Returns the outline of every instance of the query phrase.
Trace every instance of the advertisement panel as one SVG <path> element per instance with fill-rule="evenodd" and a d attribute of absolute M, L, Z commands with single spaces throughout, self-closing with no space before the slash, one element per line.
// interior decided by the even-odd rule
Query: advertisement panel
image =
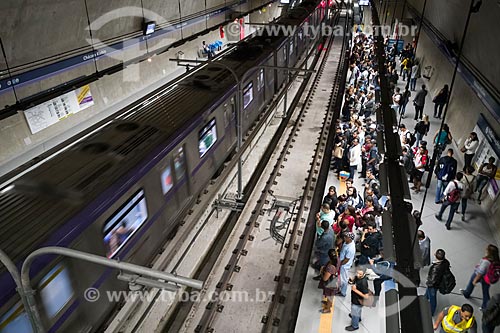
<path fill-rule="evenodd" d="M 34 134 L 56 123 L 72 114 L 77 113 L 95 104 L 88 84 L 75 90 L 45 102 L 27 110 L 23 111 L 25 117 L 32 134 Z"/>

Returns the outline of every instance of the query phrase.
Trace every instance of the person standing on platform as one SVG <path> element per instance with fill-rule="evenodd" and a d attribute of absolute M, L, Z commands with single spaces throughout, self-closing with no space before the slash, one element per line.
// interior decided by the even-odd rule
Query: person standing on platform
<path fill-rule="evenodd" d="M 500 326 L 500 294 L 496 294 L 492 297 L 488 303 L 486 308 L 483 312 L 482 323 L 482 333 L 494 333 L 495 327 Z"/>
<path fill-rule="evenodd" d="M 400 105 L 399 112 L 401 116 L 401 118 L 405 119 L 405 115 L 406 107 L 410 99 L 411 95 L 411 93 L 407 86 L 406 86 L 404 91 L 401 96 L 400 103 L 399 101 Z"/>
<path fill-rule="evenodd" d="M 320 311 L 323 313 L 330 313 L 333 304 L 331 298 L 335 292 L 335 288 L 326 287 L 327 285 L 337 274 L 338 264 L 338 260 L 335 249 L 331 249 L 328 251 L 329 261 L 325 266 L 321 267 L 320 274 L 312 279 L 320 281 L 318 287 L 323 290 L 322 310 Z"/>
<path fill-rule="evenodd" d="M 437 293 L 445 272 L 449 269 L 450 265 L 449 261 L 445 257 L 445 251 L 442 249 L 438 249 L 435 254 L 436 259 L 432 264 L 429 270 L 426 283 L 427 289 L 425 295 L 428 300 L 429 300 L 431 308 L 431 314 L 433 317 L 437 306 Z"/>
<path fill-rule="evenodd" d="M 478 204 L 481 205 L 481 200 L 482 192 L 491 179 L 494 179 L 497 172 L 497 168 L 495 164 L 495 158 L 490 156 L 488 163 L 483 163 L 479 169 L 478 174 L 476 188 L 477 193 L 478 191 Z"/>
<path fill-rule="evenodd" d="M 337 211 L 337 207 L 338 201 L 337 197 L 336 188 L 335 186 L 330 186 L 328 192 L 325 196 L 323 200 L 323 204 L 328 204 L 331 210 L 335 212 Z"/>
<path fill-rule="evenodd" d="M 492 244 L 489 244 L 486 249 L 485 257 L 482 258 L 476 266 L 467 286 L 465 289 L 460 289 L 460 291 L 466 299 L 470 298 L 476 284 L 480 283 L 482 287 L 482 292 L 483 296 L 481 309 L 485 309 L 490 299 L 489 291 L 490 285 L 495 282 L 490 280 L 490 276 L 495 274 L 495 270 L 498 269 L 500 272 L 500 263 L 499 252 L 498 247 Z"/>
<path fill-rule="evenodd" d="M 448 85 L 444 85 L 444 86 L 439 92 L 433 99 L 433 103 L 435 104 L 434 109 L 434 118 L 442 119 L 441 118 L 443 109 L 448 100 L 449 89 Z"/>
<path fill-rule="evenodd" d="M 351 147 L 349 149 L 349 163 L 350 179 L 354 180 L 355 175 L 358 169 L 358 167 L 361 163 L 361 147 L 359 144 L 358 139 L 353 139 Z"/>
<path fill-rule="evenodd" d="M 461 220 L 465 222 L 466 220 L 465 215 L 467 207 L 468 199 L 472 198 L 471 197 L 474 192 L 475 178 L 477 178 L 473 175 L 474 169 L 471 165 L 465 171 L 464 176 L 462 181 L 464 188 L 463 197 L 462 195 L 461 204 L 461 212 L 462 216 Z"/>
<path fill-rule="evenodd" d="M 463 304 L 461 307 L 454 305 L 444 308 L 442 312 L 438 316 L 435 322 L 433 327 L 435 331 L 439 329 L 439 333 L 477 333 L 477 324 L 474 316 L 473 315 L 473 307 L 469 304 Z"/>
<path fill-rule="evenodd" d="M 417 62 L 415 62 L 415 63 L 412 67 L 411 71 L 410 88 L 411 91 L 415 91 L 416 87 L 416 83 L 418 76 L 419 66 Z"/>
<path fill-rule="evenodd" d="M 351 312 L 349 316 L 351 317 L 351 324 L 344 329 L 347 331 L 354 331 L 359 329 L 359 323 L 361 320 L 363 301 L 369 297 L 368 279 L 366 275 L 366 268 L 363 266 L 359 266 L 356 270 L 356 276 L 351 280 L 350 278 L 349 283 L 352 284 L 351 295 Z"/>
<path fill-rule="evenodd" d="M 422 86 L 421 90 L 417 93 L 413 101 L 415 108 L 415 116 L 414 120 L 416 121 L 422 117 L 423 111 L 425 104 L 425 99 L 427 95 L 428 92 L 425 85 L 422 85 Z"/>
<path fill-rule="evenodd" d="M 431 242 L 429 238 L 425 235 L 424 231 L 420 230 L 418 230 L 417 237 L 418 237 L 420 252 L 421 250 L 422 260 L 422 267 L 428 266 L 431 265 L 431 256 L 430 252 L 431 248 Z M 419 269 L 418 280 L 418 285 L 420 285 L 420 271 Z"/>
<path fill-rule="evenodd" d="M 464 153 L 464 166 L 463 170 L 465 171 L 468 167 L 472 166 L 472 160 L 474 156 L 479 142 L 478 139 L 477 135 L 475 132 L 471 132 L 469 136 L 464 143 L 464 145 L 461 149 L 461 152 Z"/>
<path fill-rule="evenodd" d="M 369 137 L 365 139 L 365 143 L 362 147 L 361 149 L 362 153 L 362 158 L 361 165 L 362 165 L 360 177 L 362 178 L 366 178 L 367 164 L 367 163 L 370 158 L 370 152 L 372 144 L 371 143 L 371 138 Z"/>
<path fill-rule="evenodd" d="M 318 270 L 327 263 L 329 259 L 328 255 L 328 251 L 333 247 L 334 241 L 334 235 L 332 230 L 330 227 L 330 222 L 325 220 L 321 221 L 321 226 L 322 232 L 316 240 L 315 245 L 315 253 L 317 260 L 312 266 L 315 270 Z"/>
<path fill-rule="evenodd" d="M 431 265 L 431 256 L 430 252 L 431 246 L 431 242 L 428 236 L 421 230 L 419 230 L 418 233 L 419 247 L 421 251 L 422 255 L 422 258 L 423 266 L 427 266 Z"/>
<path fill-rule="evenodd" d="M 335 295 L 345 297 L 347 293 L 347 288 L 349 276 L 349 269 L 351 268 L 354 261 L 356 250 L 354 241 L 355 235 L 351 232 L 342 234 L 344 242 L 339 255 L 340 265 L 339 271 L 340 279 L 340 291 Z"/>
<path fill-rule="evenodd" d="M 415 133 L 416 139 L 415 146 L 418 146 L 425 136 L 427 135 L 430 128 L 429 116 L 425 114 L 424 116 L 423 114 L 422 120 L 417 123 L 415 127 Z"/>
<path fill-rule="evenodd" d="M 438 130 L 435 135 L 433 139 L 436 146 L 437 152 L 437 156 L 441 156 L 442 151 L 443 152 L 447 145 L 452 143 L 452 138 L 453 140 L 449 126 L 445 123 L 442 130 L 440 131 Z"/>
<path fill-rule="evenodd" d="M 462 183 L 463 173 L 458 172 L 455 179 L 448 184 L 443 194 L 444 196 L 444 200 L 441 207 L 439 213 L 435 215 L 436 219 L 441 220 L 443 214 L 448 206 L 450 206 L 450 210 L 446 225 L 447 230 L 451 230 L 451 223 L 453 220 L 454 215 L 459 206 L 462 197 L 464 192 L 464 187 Z"/>
<path fill-rule="evenodd" d="M 417 195 L 420 191 L 420 187 L 422 184 L 422 177 L 425 172 L 426 166 L 428 162 L 428 152 L 426 148 L 426 142 L 422 141 L 419 147 L 415 147 L 414 152 L 414 156 L 413 161 L 414 165 L 412 177 L 414 186 L 412 188 Z"/>
<path fill-rule="evenodd" d="M 437 180 L 435 199 L 435 203 L 438 204 L 442 203 L 442 198 L 443 192 L 447 186 L 450 181 L 455 178 L 457 170 L 457 160 L 453 156 L 453 150 L 448 148 L 447 155 L 440 158 L 435 169 L 435 173 Z"/>

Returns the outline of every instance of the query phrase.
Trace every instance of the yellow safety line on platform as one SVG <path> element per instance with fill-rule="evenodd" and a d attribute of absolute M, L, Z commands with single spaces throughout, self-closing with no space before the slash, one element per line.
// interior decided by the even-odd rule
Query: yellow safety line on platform
<path fill-rule="evenodd" d="M 334 310 L 335 301 L 335 297 L 332 298 L 332 303 L 331 307 L 332 311 L 329 313 L 321 314 L 320 319 L 319 329 L 319 333 L 332 333 L 332 326 Z"/>

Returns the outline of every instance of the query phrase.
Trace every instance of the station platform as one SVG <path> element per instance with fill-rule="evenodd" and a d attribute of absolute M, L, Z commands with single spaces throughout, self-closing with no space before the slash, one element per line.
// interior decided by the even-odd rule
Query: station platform
<path fill-rule="evenodd" d="M 422 217 L 423 224 L 420 228 L 431 239 L 431 260 L 434 260 L 434 254 L 437 249 L 444 249 L 451 266 L 451 270 L 455 276 L 457 284 L 453 292 L 448 295 L 442 295 L 438 293 L 436 314 L 433 321 L 442 309 L 450 305 L 461 305 L 465 303 L 471 304 L 474 308 L 474 315 L 478 324 L 478 332 L 481 332 L 481 324 L 482 314 L 479 309 L 481 305 L 482 295 L 481 285 L 477 285 L 470 299 L 466 300 L 460 293 L 460 289 L 465 288 L 476 265 L 485 254 L 485 250 L 488 244 L 500 245 L 493 235 L 498 234 L 498 230 L 492 230 L 493 223 L 488 222 L 489 217 L 484 207 L 471 200 L 467 203 L 466 222 L 461 221 L 461 215 L 455 214 L 450 230 L 446 230 L 445 223 L 449 210 L 447 209 L 443 217 L 443 222 L 437 220 L 434 215 L 439 212 L 441 205 L 434 203 L 434 199 L 437 180 L 433 177 L 427 195 Z M 315 332 L 324 333 L 345 331 L 345 327 L 351 324 L 349 316 L 351 307 L 350 286 L 346 298 L 334 296 L 332 312 L 327 314 L 321 313 L 322 289 L 318 289 L 318 281 L 311 279 L 317 275 L 313 268 L 309 267 L 301 301 L 300 309 L 295 329 L 296 333 Z M 363 308 L 362 319 L 358 332 L 363 333 L 385 333 L 385 315 L 384 284 L 379 303 L 375 308 Z M 423 138 L 428 142 L 429 156 L 432 156 L 433 147 L 431 143 L 435 134 L 439 129 L 441 119 L 433 119 L 434 105 L 431 94 L 428 93 L 423 114 L 429 115 L 431 125 L 428 135 Z M 414 107 L 408 102 L 405 118 L 400 122 L 413 132 L 415 111 Z M 337 195 L 343 194 L 337 174 L 330 171 L 325 188 L 327 192 L 329 186 L 334 185 L 337 189 Z M 424 196 L 425 187 L 422 187 L 420 193 L 411 192 L 413 209 L 420 210 Z M 429 269 L 429 265 L 420 270 L 421 283 L 417 293 L 424 296 L 426 290 L 425 283 Z M 458 162 L 458 171 L 462 169 L 464 163 L 460 159 L 460 151 L 456 146 L 450 145 L 454 150 L 454 156 Z M 354 181 L 354 188 L 361 189 L 365 180 L 356 175 Z M 500 282 L 491 286 L 490 291 L 490 296 L 500 292 Z M 400 79 L 397 86 L 403 91 L 406 83 Z M 425 83 L 422 79 L 417 79 L 417 90 Z M 336 279 L 328 285 L 332 287 L 336 285 Z M 374 290 L 372 281 L 369 281 L 370 290 Z M 354 277 L 354 265 L 349 276 Z M 412 98 L 417 92 L 412 92 Z M 428 171 L 423 179 L 427 177 Z"/>

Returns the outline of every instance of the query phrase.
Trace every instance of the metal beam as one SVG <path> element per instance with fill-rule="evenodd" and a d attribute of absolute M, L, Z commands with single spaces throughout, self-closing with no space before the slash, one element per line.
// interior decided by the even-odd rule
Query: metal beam
<path fill-rule="evenodd" d="M 34 294 L 36 292 L 32 289 L 30 277 L 30 271 L 31 265 L 36 258 L 42 255 L 59 255 L 85 261 L 103 266 L 137 274 L 143 276 L 158 280 L 166 281 L 198 289 L 203 289 L 203 281 L 188 278 L 168 273 L 129 263 L 96 255 L 67 248 L 57 247 L 45 247 L 32 252 L 25 260 L 21 269 L 21 281 L 22 287 L 26 295 L 27 303 L 27 312 L 31 319 L 36 325 L 35 332 L 45 332 L 37 306 Z"/>

